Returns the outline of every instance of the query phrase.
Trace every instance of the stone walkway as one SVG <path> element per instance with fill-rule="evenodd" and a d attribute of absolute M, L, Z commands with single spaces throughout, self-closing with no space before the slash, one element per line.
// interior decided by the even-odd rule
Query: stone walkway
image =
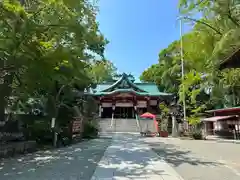
<path fill-rule="evenodd" d="M 137 135 L 123 134 L 114 134 L 112 144 L 108 147 L 103 156 L 96 169 L 91 180 L 142 180 L 183 180 L 170 165 L 169 165 L 149 148 L 147 144 L 143 143 L 141 139 Z"/>
<path fill-rule="evenodd" d="M 106 149 L 111 143 L 112 140 L 108 138 L 101 138 L 97 139 L 83 142 L 67 147 L 58 149 L 56 149 L 45 151 L 40 151 L 35 153 L 12 158 L 8 159 L 0 159 L 0 180 L 90 180 L 98 163 L 102 157 Z"/>

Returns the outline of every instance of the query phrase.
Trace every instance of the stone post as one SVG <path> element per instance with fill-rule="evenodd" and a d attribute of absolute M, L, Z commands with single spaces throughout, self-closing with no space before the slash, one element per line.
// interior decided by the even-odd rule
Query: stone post
<path fill-rule="evenodd" d="M 134 113 L 135 117 L 138 115 L 137 108 L 136 104 L 135 106 L 134 104 Z"/>
<path fill-rule="evenodd" d="M 116 105 L 112 105 L 112 119 L 114 119 L 115 106 Z"/>
<path fill-rule="evenodd" d="M 173 113 L 172 118 L 172 137 L 177 137 L 178 135 L 178 124 L 176 120 L 176 117 Z"/>
<path fill-rule="evenodd" d="M 137 125 L 140 131 L 141 126 L 140 128 L 138 117 L 137 108 L 136 104 L 135 103 L 134 107 L 135 113 L 135 117 Z"/>
<path fill-rule="evenodd" d="M 99 116 L 101 119 L 102 113 L 102 107 L 100 103 L 99 108 Z"/>
<path fill-rule="evenodd" d="M 111 124 L 111 128 L 113 126 L 114 122 L 114 117 L 115 105 L 112 105 L 112 113 Z M 115 124 L 116 124 L 116 123 L 115 122 Z"/>

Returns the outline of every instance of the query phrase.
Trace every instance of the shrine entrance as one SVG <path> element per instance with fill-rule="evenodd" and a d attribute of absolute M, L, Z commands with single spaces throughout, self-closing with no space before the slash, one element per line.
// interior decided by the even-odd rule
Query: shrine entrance
<path fill-rule="evenodd" d="M 133 107 L 116 107 L 114 113 L 114 118 L 123 118 L 130 119 L 135 118 L 135 114 L 134 109 Z"/>
<path fill-rule="evenodd" d="M 155 114 L 157 114 L 159 108 L 158 107 L 160 102 L 168 99 L 172 98 L 172 94 L 163 93 L 159 91 L 157 85 L 153 83 L 135 83 L 134 78 L 124 73 L 123 73 L 121 77 L 117 80 L 113 82 L 107 82 L 97 85 L 95 89 L 92 90 L 92 96 L 95 98 L 99 105 L 98 115 L 100 118 L 99 122 L 101 131 L 132 132 L 139 132 L 139 126 L 136 119 L 138 118 L 138 116 L 146 112 L 152 112 L 155 108 Z"/>

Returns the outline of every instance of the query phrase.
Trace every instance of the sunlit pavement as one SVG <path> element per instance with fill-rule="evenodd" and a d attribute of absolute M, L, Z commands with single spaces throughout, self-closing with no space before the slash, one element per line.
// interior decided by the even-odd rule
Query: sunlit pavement
<path fill-rule="evenodd" d="M 178 180 L 182 179 L 187 180 L 240 180 L 240 144 L 215 142 L 213 141 L 203 141 L 183 140 L 171 138 L 161 138 L 157 137 L 151 138 L 146 138 L 140 137 L 138 133 L 107 133 L 101 134 L 101 138 L 76 144 L 69 147 L 47 151 L 43 151 L 27 155 L 21 157 L 17 157 L 0 161 L 0 180 L 91 180 L 108 180 L 106 179 L 125 180 L 133 179 L 142 180 Z"/>
<path fill-rule="evenodd" d="M 55 150 L 37 152 L 37 153 L 27 155 L 20 157 L 11 158 L 11 159 L 0 160 L 0 180 L 90 180 L 99 161 L 103 155 L 105 150 L 111 144 L 111 139 L 107 137 L 98 139 L 84 142 L 67 147 Z"/>
<path fill-rule="evenodd" d="M 206 141 L 196 140 L 183 140 L 172 138 L 154 138 L 145 138 L 141 139 L 146 143 L 161 157 L 170 165 L 186 180 L 240 180 L 240 158 L 239 154 L 240 150 L 240 144 L 229 143 L 225 142 Z"/>
<path fill-rule="evenodd" d="M 147 144 L 143 142 L 139 134 L 133 133 L 117 133 L 113 135 L 113 141 L 111 145 L 107 149 L 103 157 L 99 163 L 93 176 L 91 180 L 106 180 L 110 179 L 119 180 L 141 180 L 139 179 L 148 180 L 183 180 L 176 172 L 172 167 L 168 165 L 165 161 L 150 149 Z"/>

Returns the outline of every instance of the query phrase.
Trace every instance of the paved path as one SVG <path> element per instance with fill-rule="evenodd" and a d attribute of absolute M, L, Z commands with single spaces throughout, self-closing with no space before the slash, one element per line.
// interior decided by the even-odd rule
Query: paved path
<path fill-rule="evenodd" d="M 0 160 L 0 179 L 3 180 L 90 180 L 95 169 L 97 165 L 104 153 L 106 148 L 110 145 L 112 139 L 106 138 L 101 138 L 103 139 L 98 139 L 84 142 L 67 147 L 56 150 L 47 151 L 43 151 L 31 154 L 16 158 Z"/>
<path fill-rule="evenodd" d="M 109 135 L 114 139 L 102 138 L 77 144 L 69 147 L 48 151 L 43 151 L 16 158 L 0 160 L 0 179 L 7 180 L 99 180 L 153 180 L 183 180 L 179 174 L 186 180 L 240 180 L 240 156 L 238 155 L 240 150 L 240 145 L 231 143 L 220 143 L 205 141 L 192 141 L 169 138 L 140 138 L 139 134 L 123 133 L 113 133 Z"/>
<path fill-rule="evenodd" d="M 172 166 L 185 180 L 240 180 L 240 158 L 239 154 L 240 148 L 240 144 L 228 143 L 223 143 L 211 141 L 205 141 L 183 140 L 172 138 L 143 138 L 142 141 L 149 144 L 150 147 L 160 156 L 164 158 L 166 162 Z"/>
<path fill-rule="evenodd" d="M 99 163 L 91 180 L 131 180 L 177 180 L 182 180 L 182 178 L 176 173 L 174 169 L 170 166 L 162 159 L 149 148 L 146 143 L 143 143 L 139 135 L 121 134 L 114 134 L 113 139 L 111 146 L 108 147 L 103 157 Z"/>

